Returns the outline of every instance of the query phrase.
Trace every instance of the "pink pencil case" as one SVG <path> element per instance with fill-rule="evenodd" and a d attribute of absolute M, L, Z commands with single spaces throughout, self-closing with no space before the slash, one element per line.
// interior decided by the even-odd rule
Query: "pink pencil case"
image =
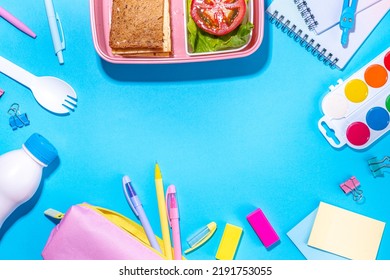
<path fill-rule="evenodd" d="M 48 260 L 162 260 L 166 257 L 151 247 L 144 230 L 142 226 L 116 212 L 104 208 L 93 206 L 86 203 L 82 203 L 71 207 L 63 216 L 60 222 L 52 231 L 42 252 L 43 259 Z M 156 237 L 161 248 L 163 248 L 161 239 Z"/>

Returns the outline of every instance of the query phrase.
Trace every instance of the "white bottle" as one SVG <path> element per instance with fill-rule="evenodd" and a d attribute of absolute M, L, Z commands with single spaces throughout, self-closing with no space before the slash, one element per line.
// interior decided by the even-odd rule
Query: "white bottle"
<path fill-rule="evenodd" d="M 58 155 L 56 148 L 46 139 L 39 134 L 36 133 L 31 135 L 23 145 L 21 149 L 10 151 L 0 156 L 0 229 L 7 218 L 17 207 L 31 198 L 37 190 L 41 181 L 43 168 L 48 166 Z"/>

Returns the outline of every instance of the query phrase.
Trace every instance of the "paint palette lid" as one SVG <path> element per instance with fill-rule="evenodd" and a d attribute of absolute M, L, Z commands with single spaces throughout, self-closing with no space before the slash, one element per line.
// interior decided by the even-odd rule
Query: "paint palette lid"
<path fill-rule="evenodd" d="M 388 48 L 374 59 L 355 73 L 345 81 L 339 80 L 337 85 L 331 87 L 331 91 L 323 97 L 321 106 L 324 116 L 318 121 L 318 128 L 329 143 L 336 148 L 340 148 L 347 145 L 355 149 L 362 149 L 366 148 L 376 141 L 390 130 L 390 48 Z"/>
<path fill-rule="evenodd" d="M 111 18 L 112 0 L 90 0 L 90 13 L 92 33 L 93 40 L 96 51 L 101 58 L 111 63 L 122 64 L 159 64 L 182 63 L 221 60 L 248 56 L 256 51 L 261 44 L 263 38 L 264 20 L 264 0 L 249 0 L 248 4 L 247 13 L 250 21 L 254 26 L 247 44 L 239 48 L 221 51 L 202 53 L 192 53 L 187 44 L 187 13 L 186 8 L 187 0 L 170 1 L 171 30 L 172 48 L 172 54 L 168 57 L 126 57 L 113 54 L 109 45 L 109 38 Z"/>

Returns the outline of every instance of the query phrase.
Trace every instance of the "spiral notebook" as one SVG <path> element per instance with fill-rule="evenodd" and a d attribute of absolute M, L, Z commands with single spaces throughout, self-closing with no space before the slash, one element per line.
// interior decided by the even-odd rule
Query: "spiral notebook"
<path fill-rule="evenodd" d="M 343 0 L 329 0 L 325 1 L 311 0 L 293 0 L 296 5 L 297 9 L 303 18 L 309 30 L 313 30 L 315 33 L 319 34 L 338 24 L 339 24 L 340 17 L 343 9 Z M 356 14 L 370 7 L 375 4 L 382 0 L 359 0 L 357 3 Z"/>
<path fill-rule="evenodd" d="M 320 34 L 316 34 L 309 29 L 298 10 L 294 0 L 274 0 L 269 6 L 266 11 L 270 16 L 270 21 L 278 28 L 296 41 L 310 53 L 311 53 L 326 65 L 343 69 L 359 48 L 381 20 L 390 8 L 390 0 L 383 0 L 356 14 L 355 29 L 349 35 L 349 40 L 348 45 L 345 49 L 341 44 L 341 39 L 342 31 L 338 24 Z"/>

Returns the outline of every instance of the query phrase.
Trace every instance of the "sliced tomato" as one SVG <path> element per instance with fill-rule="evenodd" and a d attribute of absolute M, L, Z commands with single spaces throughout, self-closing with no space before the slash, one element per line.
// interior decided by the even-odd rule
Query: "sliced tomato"
<path fill-rule="evenodd" d="M 190 13 L 197 26 L 202 29 L 208 33 L 218 36 L 221 36 L 231 32 L 239 26 L 243 20 L 246 12 L 246 4 L 245 0 L 193 0 L 191 4 L 191 9 Z"/>

